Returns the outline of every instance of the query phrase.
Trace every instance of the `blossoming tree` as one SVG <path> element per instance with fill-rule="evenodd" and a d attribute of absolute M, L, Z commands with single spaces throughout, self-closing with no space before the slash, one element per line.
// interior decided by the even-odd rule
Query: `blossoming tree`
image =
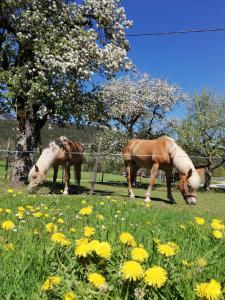
<path fill-rule="evenodd" d="M 55 116 L 66 117 L 71 110 L 78 114 L 82 105 L 85 83 L 91 79 L 93 74 L 99 73 L 108 77 L 114 76 L 118 70 L 130 68 L 130 62 L 127 57 L 127 52 L 129 48 L 128 42 L 125 37 L 125 28 L 130 26 L 131 22 L 126 19 L 124 8 L 120 6 L 120 0 L 85 0 L 79 6 L 75 1 L 53 0 L 21 0 L 15 1 L 3 0 L 0 7 L 0 58 L 1 106 L 9 101 L 17 117 L 16 155 L 12 175 L 12 179 L 15 183 L 26 182 L 28 172 L 34 161 L 34 149 L 39 137 L 40 131 L 48 117 Z"/>
<path fill-rule="evenodd" d="M 108 123 L 108 125 L 112 124 L 123 131 L 127 133 L 128 137 L 132 138 L 136 134 L 140 135 L 143 131 L 151 138 L 165 134 L 165 128 L 162 128 L 163 121 L 166 124 L 166 114 L 174 108 L 174 105 L 179 101 L 185 99 L 185 96 L 177 85 L 170 84 L 165 80 L 157 78 L 151 78 L 147 73 L 134 73 L 109 82 L 104 86 L 100 92 L 100 96 L 104 109 L 105 119 Z"/>

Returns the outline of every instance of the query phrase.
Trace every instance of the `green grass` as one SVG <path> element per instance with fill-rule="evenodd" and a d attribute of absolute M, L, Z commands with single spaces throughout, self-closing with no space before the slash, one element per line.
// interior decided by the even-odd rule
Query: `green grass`
<path fill-rule="evenodd" d="M 213 218 L 225 219 L 225 204 L 224 193 L 212 192 L 208 193 L 198 192 L 198 205 L 190 206 L 185 204 L 179 192 L 175 190 L 174 195 L 177 205 L 169 205 L 166 200 L 166 191 L 164 186 L 158 186 L 152 193 L 153 200 L 149 208 L 144 204 L 145 182 L 141 188 L 133 188 L 137 198 L 131 201 L 127 197 L 127 188 L 124 177 L 109 176 L 110 184 L 96 184 L 96 192 L 95 196 L 81 195 L 62 196 L 61 194 L 48 195 L 48 187 L 43 187 L 36 196 L 16 193 L 8 194 L 6 185 L 1 186 L 0 206 L 3 210 L 0 214 L 0 224 L 6 220 L 12 220 L 15 224 L 15 231 L 7 231 L 0 228 L 0 299 L 64 299 L 65 293 L 71 290 L 76 294 L 76 299 L 137 299 L 137 290 L 145 295 L 143 299 L 196 299 L 195 288 L 197 283 L 209 281 L 212 277 L 224 285 L 225 271 L 225 242 L 224 237 L 218 241 L 213 237 L 210 225 Z M 168 279 L 164 287 L 157 290 L 146 286 L 142 280 L 129 283 L 123 279 L 121 272 L 121 265 L 126 261 L 131 259 L 130 252 L 130 247 L 122 245 L 119 241 L 120 232 L 130 232 L 139 246 L 141 243 L 150 255 L 148 260 L 141 265 L 145 270 L 155 264 L 164 267 L 168 273 Z M 83 229 L 86 225 L 94 227 L 96 231 L 92 239 L 109 242 L 112 248 L 112 257 L 106 261 L 102 260 L 95 256 L 79 259 L 74 254 L 75 241 L 83 236 Z M 54 244 L 50 239 L 51 234 L 46 231 L 45 225 L 51 222 L 57 225 L 59 231 L 65 234 L 72 245 L 65 247 Z M 174 257 L 164 258 L 157 250 L 154 239 L 160 239 L 160 243 L 175 242 L 180 249 Z M 106 278 L 107 288 L 105 292 L 95 288 L 88 282 L 87 275 L 91 272 L 99 272 Z M 62 279 L 61 283 L 45 293 L 41 291 L 41 287 L 46 278 L 52 275 L 59 275 Z M 93 206 L 93 212 L 90 216 L 79 217 L 79 209 L 89 205 Z M 25 208 L 24 218 L 20 219 L 16 216 L 17 211 L 20 206 Z M 82 181 L 82 191 L 87 194 L 90 186 L 89 181 Z M 200 267 L 197 263 L 199 257 L 205 258 L 208 264 L 204 267 Z M 203 217 L 205 221 L 204 225 L 195 224 L 195 216 Z M 3 247 L 8 243 L 14 244 L 14 250 L 6 251 Z M 42 212 L 42 216 L 38 218 L 33 217 L 33 212 Z M 189 267 L 182 265 L 182 259 L 193 264 Z M 64 218 L 64 224 L 57 223 L 58 218 Z M 103 222 L 96 217 L 100 214 L 104 216 Z M 89 174 L 84 173 L 82 178 L 88 180 Z M 70 232 L 71 227 L 77 228 L 75 233 Z M 6 213 L 6 208 L 12 209 L 10 213 Z M 62 188 L 59 183 L 58 192 Z"/>

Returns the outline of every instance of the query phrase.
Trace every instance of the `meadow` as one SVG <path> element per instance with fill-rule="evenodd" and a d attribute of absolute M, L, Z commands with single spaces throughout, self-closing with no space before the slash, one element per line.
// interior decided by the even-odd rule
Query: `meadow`
<path fill-rule="evenodd" d="M 43 188 L 35 195 L 28 195 L 24 189 L 14 190 L 5 184 L 1 185 L 0 206 L 0 299 L 63 299 L 67 300 L 82 299 L 223 299 L 225 279 L 225 243 L 224 234 L 225 206 L 225 194 L 220 192 L 198 193 L 198 202 L 196 206 L 189 206 L 185 204 L 179 192 L 175 190 L 174 194 L 177 204 L 172 206 L 167 202 L 165 186 L 158 186 L 153 192 L 151 204 L 144 204 L 145 181 L 140 188 L 134 188 L 137 198 L 131 201 L 126 197 L 127 189 L 124 177 L 109 176 L 110 183 L 97 183 L 95 196 L 88 196 L 89 185 L 88 178 L 82 182 L 82 195 L 61 196 L 60 183 L 58 187 L 58 194 L 48 196 L 48 186 Z"/>

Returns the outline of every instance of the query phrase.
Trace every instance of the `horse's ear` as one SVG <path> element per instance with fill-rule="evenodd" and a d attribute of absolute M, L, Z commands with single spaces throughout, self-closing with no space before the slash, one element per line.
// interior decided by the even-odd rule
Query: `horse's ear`
<path fill-rule="evenodd" d="M 187 176 L 187 179 L 191 177 L 192 175 L 192 169 L 189 169 Z"/>
<path fill-rule="evenodd" d="M 35 165 L 35 171 L 38 172 L 39 170 L 37 165 Z"/>

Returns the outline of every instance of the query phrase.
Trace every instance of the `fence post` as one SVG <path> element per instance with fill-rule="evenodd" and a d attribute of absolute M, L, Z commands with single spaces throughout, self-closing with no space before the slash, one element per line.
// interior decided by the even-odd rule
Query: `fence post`
<path fill-rule="evenodd" d="M 5 166 L 5 179 L 7 179 L 8 173 L 9 162 L 9 158 L 10 150 L 9 152 L 11 142 L 11 138 L 9 136 L 7 147 L 6 157 Z"/>
<path fill-rule="evenodd" d="M 93 169 L 92 179 L 91 184 L 91 188 L 89 194 L 89 195 L 93 195 L 95 183 L 96 183 L 97 172 L 99 160 L 100 160 L 100 152 L 101 148 L 102 138 L 100 137 L 98 148 L 98 152 L 97 153 L 95 165 Z"/>

